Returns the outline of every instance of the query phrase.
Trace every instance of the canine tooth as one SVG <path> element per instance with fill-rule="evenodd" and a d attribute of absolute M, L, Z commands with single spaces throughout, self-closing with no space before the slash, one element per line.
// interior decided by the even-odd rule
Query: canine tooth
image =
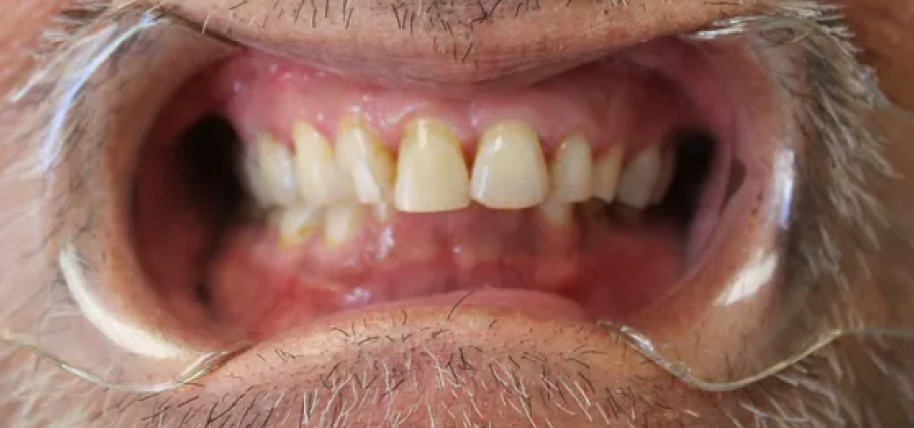
<path fill-rule="evenodd" d="M 398 210 L 409 212 L 437 212 L 461 209 L 469 206 L 469 174 L 457 136 L 445 123 L 431 119 L 418 119 L 407 127 L 400 147 L 395 190 L 395 205 Z"/>
<path fill-rule="evenodd" d="M 343 204 L 329 207 L 326 212 L 325 216 L 324 231 L 324 242 L 327 247 L 338 247 L 348 242 L 354 237 L 361 227 L 363 223 L 364 213 L 365 207 L 358 204 Z"/>
<path fill-rule="evenodd" d="M 620 179 L 618 190 L 618 200 L 625 205 L 636 208 L 645 208 L 648 204 L 655 185 L 660 176 L 661 164 L 661 157 L 658 147 L 654 143 L 643 150 L 626 166 Z"/>
<path fill-rule="evenodd" d="M 278 142 L 271 135 L 265 134 L 258 138 L 257 145 L 257 165 L 264 184 L 263 191 L 268 195 L 268 199 L 273 203 L 286 206 L 292 206 L 301 200 L 297 191 L 294 170 L 294 163 L 292 155 L 286 146 Z"/>
<path fill-rule="evenodd" d="M 382 144 L 380 137 L 359 120 L 352 117 L 345 117 L 339 124 L 337 132 L 336 153 L 338 163 L 343 171 L 350 174 L 356 196 L 360 202 L 368 204 L 377 204 L 391 200 L 393 192 L 395 168 L 393 156 Z"/>
<path fill-rule="evenodd" d="M 295 158 L 297 179 L 302 196 L 309 205 L 324 206 L 354 200 L 350 180 L 340 169 L 337 165 L 333 149 L 325 137 L 313 127 L 303 122 L 295 122 L 292 133 L 296 152 Z"/>
<path fill-rule="evenodd" d="M 560 145 L 553 158 L 551 166 L 551 173 L 552 185 L 550 199 L 563 202 L 583 202 L 592 197 L 592 174 L 593 164 L 591 147 L 586 138 L 582 135 L 577 134 L 565 139 Z"/>
<path fill-rule="evenodd" d="M 661 153 L 661 167 L 660 174 L 654 187 L 652 193 L 650 200 L 650 204 L 658 204 L 663 201 L 672 183 L 675 174 L 676 162 L 676 157 L 675 152 L 671 150 L 668 150 Z"/>
<path fill-rule="evenodd" d="M 280 239 L 280 244 L 285 247 L 296 245 L 305 241 L 318 226 L 320 226 L 322 219 L 323 210 L 309 206 L 295 206 L 274 211 L 271 215 L 271 222 L 278 231 Z"/>
<path fill-rule="evenodd" d="M 548 170 L 536 131 L 525 123 L 518 121 L 506 121 L 490 127 L 482 135 L 474 164 L 470 188 L 472 198 L 486 207 L 497 209 L 519 209 L 533 207 L 545 201 L 549 188 Z"/>
<path fill-rule="evenodd" d="M 625 150 L 624 144 L 613 144 L 607 151 L 597 158 L 593 168 L 593 195 L 606 203 L 612 203 L 617 194 L 619 178 L 621 171 L 621 166 Z"/>

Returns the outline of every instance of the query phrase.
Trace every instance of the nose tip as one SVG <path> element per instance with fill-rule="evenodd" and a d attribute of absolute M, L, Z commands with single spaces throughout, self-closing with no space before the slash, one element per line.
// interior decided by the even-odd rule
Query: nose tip
<path fill-rule="evenodd" d="M 710 2 L 703 0 L 660 1 L 656 0 L 561 0 L 399 1 L 377 0 L 344 2 L 331 0 L 318 0 L 301 7 L 299 1 L 254 0 L 227 2 L 220 0 L 171 0 L 167 6 L 176 14 L 197 23 L 206 22 L 207 30 L 272 53 L 305 61 L 312 65 L 383 83 L 402 82 L 415 86 L 456 85 L 487 85 L 514 74 L 531 79 L 560 72 L 616 49 L 667 35 L 691 31 L 723 17 L 763 13 L 776 7 L 778 0 L 744 0 L 728 2 Z M 162 0 L 142 0 L 159 4 Z"/>

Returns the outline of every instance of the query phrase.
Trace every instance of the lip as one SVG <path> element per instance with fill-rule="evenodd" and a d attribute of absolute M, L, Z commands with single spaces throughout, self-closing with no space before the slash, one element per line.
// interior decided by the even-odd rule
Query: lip
<path fill-rule="evenodd" d="M 301 60 L 319 68 L 394 88 L 445 90 L 458 92 L 468 87 L 497 88 L 507 84 L 518 85 L 545 78 L 606 55 L 613 50 L 664 36 L 689 32 L 723 17 L 764 13 L 774 9 L 776 0 L 755 0 L 735 2 L 628 0 L 623 2 L 539 0 L 535 9 L 530 2 L 496 1 L 487 10 L 483 2 L 466 2 L 464 6 L 455 6 L 453 1 L 439 8 L 430 3 L 425 10 L 415 10 L 405 1 L 398 6 L 382 2 L 353 6 L 356 2 L 341 1 L 332 6 L 330 1 L 319 7 L 296 2 L 286 5 L 264 0 L 247 0 L 227 5 L 223 0 L 199 0 L 192 2 L 167 1 L 163 4 L 177 15 L 195 22 L 206 22 L 206 32 L 221 35 L 268 52 Z M 571 22 L 577 25 L 559 25 Z"/>
<path fill-rule="evenodd" d="M 341 313 L 308 326 L 289 331 L 274 340 L 266 341 L 245 352 L 206 379 L 206 387 L 217 391 L 242 374 L 252 374 L 265 383 L 276 385 L 293 382 L 297 385 L 314 386 L 330 367 L 317 374 L 301 373 L 302 367 L 324 366 L 336 359 L 356 358 L 364 349 L 360 340 L 381 337 L 389 342 L 371 340 L 371 351 L 389 357 L 402 350 L 402 345 L 386 337 L 406 317 L 410 331 L 424 332 L 441 330 L 442 322 L 451 327 L 448 335 L 432 337 L 420 345 L 435 347 L 443 359 L 452 354 L 446 348 L 455 344 L 472 342 L 494 347 L 522 345 L 519 349 L 532 349 L 532 341 L 558 355 L 586 339 L 598 350 L 579 360 L 594 368 L 605 383 L 625 386 L 641 369 L 658 379 L 663 371 L 652 365 L 644 365 L 644 360 L 616 337 L 597 326 L 571 318 L 551 319 L 502 307 L 477 307 L 461 304 L 455 312 L 456 301 L 418 307 L 380 307 L 364 312 Z M 658 332 L 657 338 L 671 337 L 694 325 L 702 310 L 713 303 L 727 277 L 725 273 L 738 271 L 748 260 L 747 249 L 765 225 L 758 225 L 720 245 L 708 244 L 718 248 L 715 268 L 704 266 L 685 282 L 682 294 L 665 300 L 666 304 L 650 309 L 633 321 L 634 326 Z M 746 77 L 754 91 L 744 95 L 759 94 L 758 100 L 744 115 L 752 120 L 753 129 L 764 129 L 754 139 L 763 147 L 781 133 L 784 119 L 776 116 L 776 101 L 762 71 L 756 63 Z M 719 313 L 710 322 L 726 328 L 729 336 L 741 341 L 742 335 L 732 334 L 732 330 L 758 328 L 766 307 L 760 307 L 758 311 L 749 311 L 743 306 Z M 748 199 L 757 198 L 755 204 L 765 205 L 778 195 L 763 194 L 765 189 L 754 189 L 743 196 Z M 263 356 L 277 350 L 300 356 L 293 364 L 279 356 L 277 361 L 266 361 Z M 212 342 L 195 336 L 184 343 L 189 348 L 209 348 Z M 121 288 L 119 295 L 142 308 L 140 294 Z M 723 214 L 723 223 L 738 225 L 743 218 L 731 209 Z M 360 341 L 340 341 L 340 331 L 350 332 L 361 326 L 360 330 L 350 335 Z M 723 342 L 713 346 L 722 351 L 737 348 L 739 344 Z M 430 385 L 438 374 L 429 372 L 425 379 Z M 771 172 L 762 168 L 748 171 L 751 175 Z M 710 239 L 721 243 L 724 239 L 718 233 Z M 497 319 L 498 329 L 492 330 L 492 322 Z M 113 214 L 112 218 L 123 218 L 122 212 Z M 552 332 L 551 336 L 539 335 L 543 331 Z M 123 208 L 127 203 L 122 203 L 115 210 Z M 765 298 L 758 301 L 765 303 L 771 299 Z M 747 57 L 736 61 L 750 61 Z M 770 167 L 770 162 L 759 162 Z M 124 283 L 116 280 L 111 284 Z"/>

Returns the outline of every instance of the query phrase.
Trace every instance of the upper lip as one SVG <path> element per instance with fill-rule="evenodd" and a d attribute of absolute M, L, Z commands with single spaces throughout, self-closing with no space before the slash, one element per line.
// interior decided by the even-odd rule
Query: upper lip
<path fill-rule="evenodd" d="M 505 81 L 525 83 L 557 73 L 604 55 L 609 51 L 663 36 L 695 30 L 724 17 L 763 13 L 775 6 L 777 0 L 750 0 L 728 1 L 683 0 L 675 2 L 644 0 L 585 1 L 581 0 L 538 0 L 535 7 L 529 2 L 501 0 L 480 2 L 467 1 L 464 6 L 439 6 L 434 2 L 327 2 L 327 6 L 288 8 L 270 0 L 243 0 L 230 4 L 221 0 L 197 0 L 168 5 L 176 15 L 200 23 L 205 22 L 206 30 L 279 55 L 306 60 L 309 64 L 388 86 L 441 90 L 500 84 Z"/>

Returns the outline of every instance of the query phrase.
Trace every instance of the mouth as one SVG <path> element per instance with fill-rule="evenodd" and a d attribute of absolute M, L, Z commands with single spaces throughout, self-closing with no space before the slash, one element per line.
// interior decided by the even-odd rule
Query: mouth
<path fill-rule="evenodd" d="M 734 233 L 735 225 L 753 224 L 767 154 L 763 129 L 745 124 L 744 113 L 759 109 L 766 99 L 751 92 L 751 73 L 722 72 L 722 65 L 746 65 L 742 46 L 703 48 L 680 37 L 660 37 L 538 79 L 518 77 L 459 91 L 390 86 L 248 48 L 198 74 L 162 109 L 148 140 L 141 148 L 133 187 L 131 213 L 135 249 L 151 283 L 173 303 L 175 313 L 190 323 L 206 324 L 229 340 L 260 342 L 328 320 L 420 307 L 452 312 L 455 307 L 496 310 L 593 325 L 596 321 L 633 325 L 661 310 L 670 321 L 661 323 L 672 332 L 685 327 L 720 293 L 734 261 L 733 250 L 746 247 L 749 233 Z"/>

